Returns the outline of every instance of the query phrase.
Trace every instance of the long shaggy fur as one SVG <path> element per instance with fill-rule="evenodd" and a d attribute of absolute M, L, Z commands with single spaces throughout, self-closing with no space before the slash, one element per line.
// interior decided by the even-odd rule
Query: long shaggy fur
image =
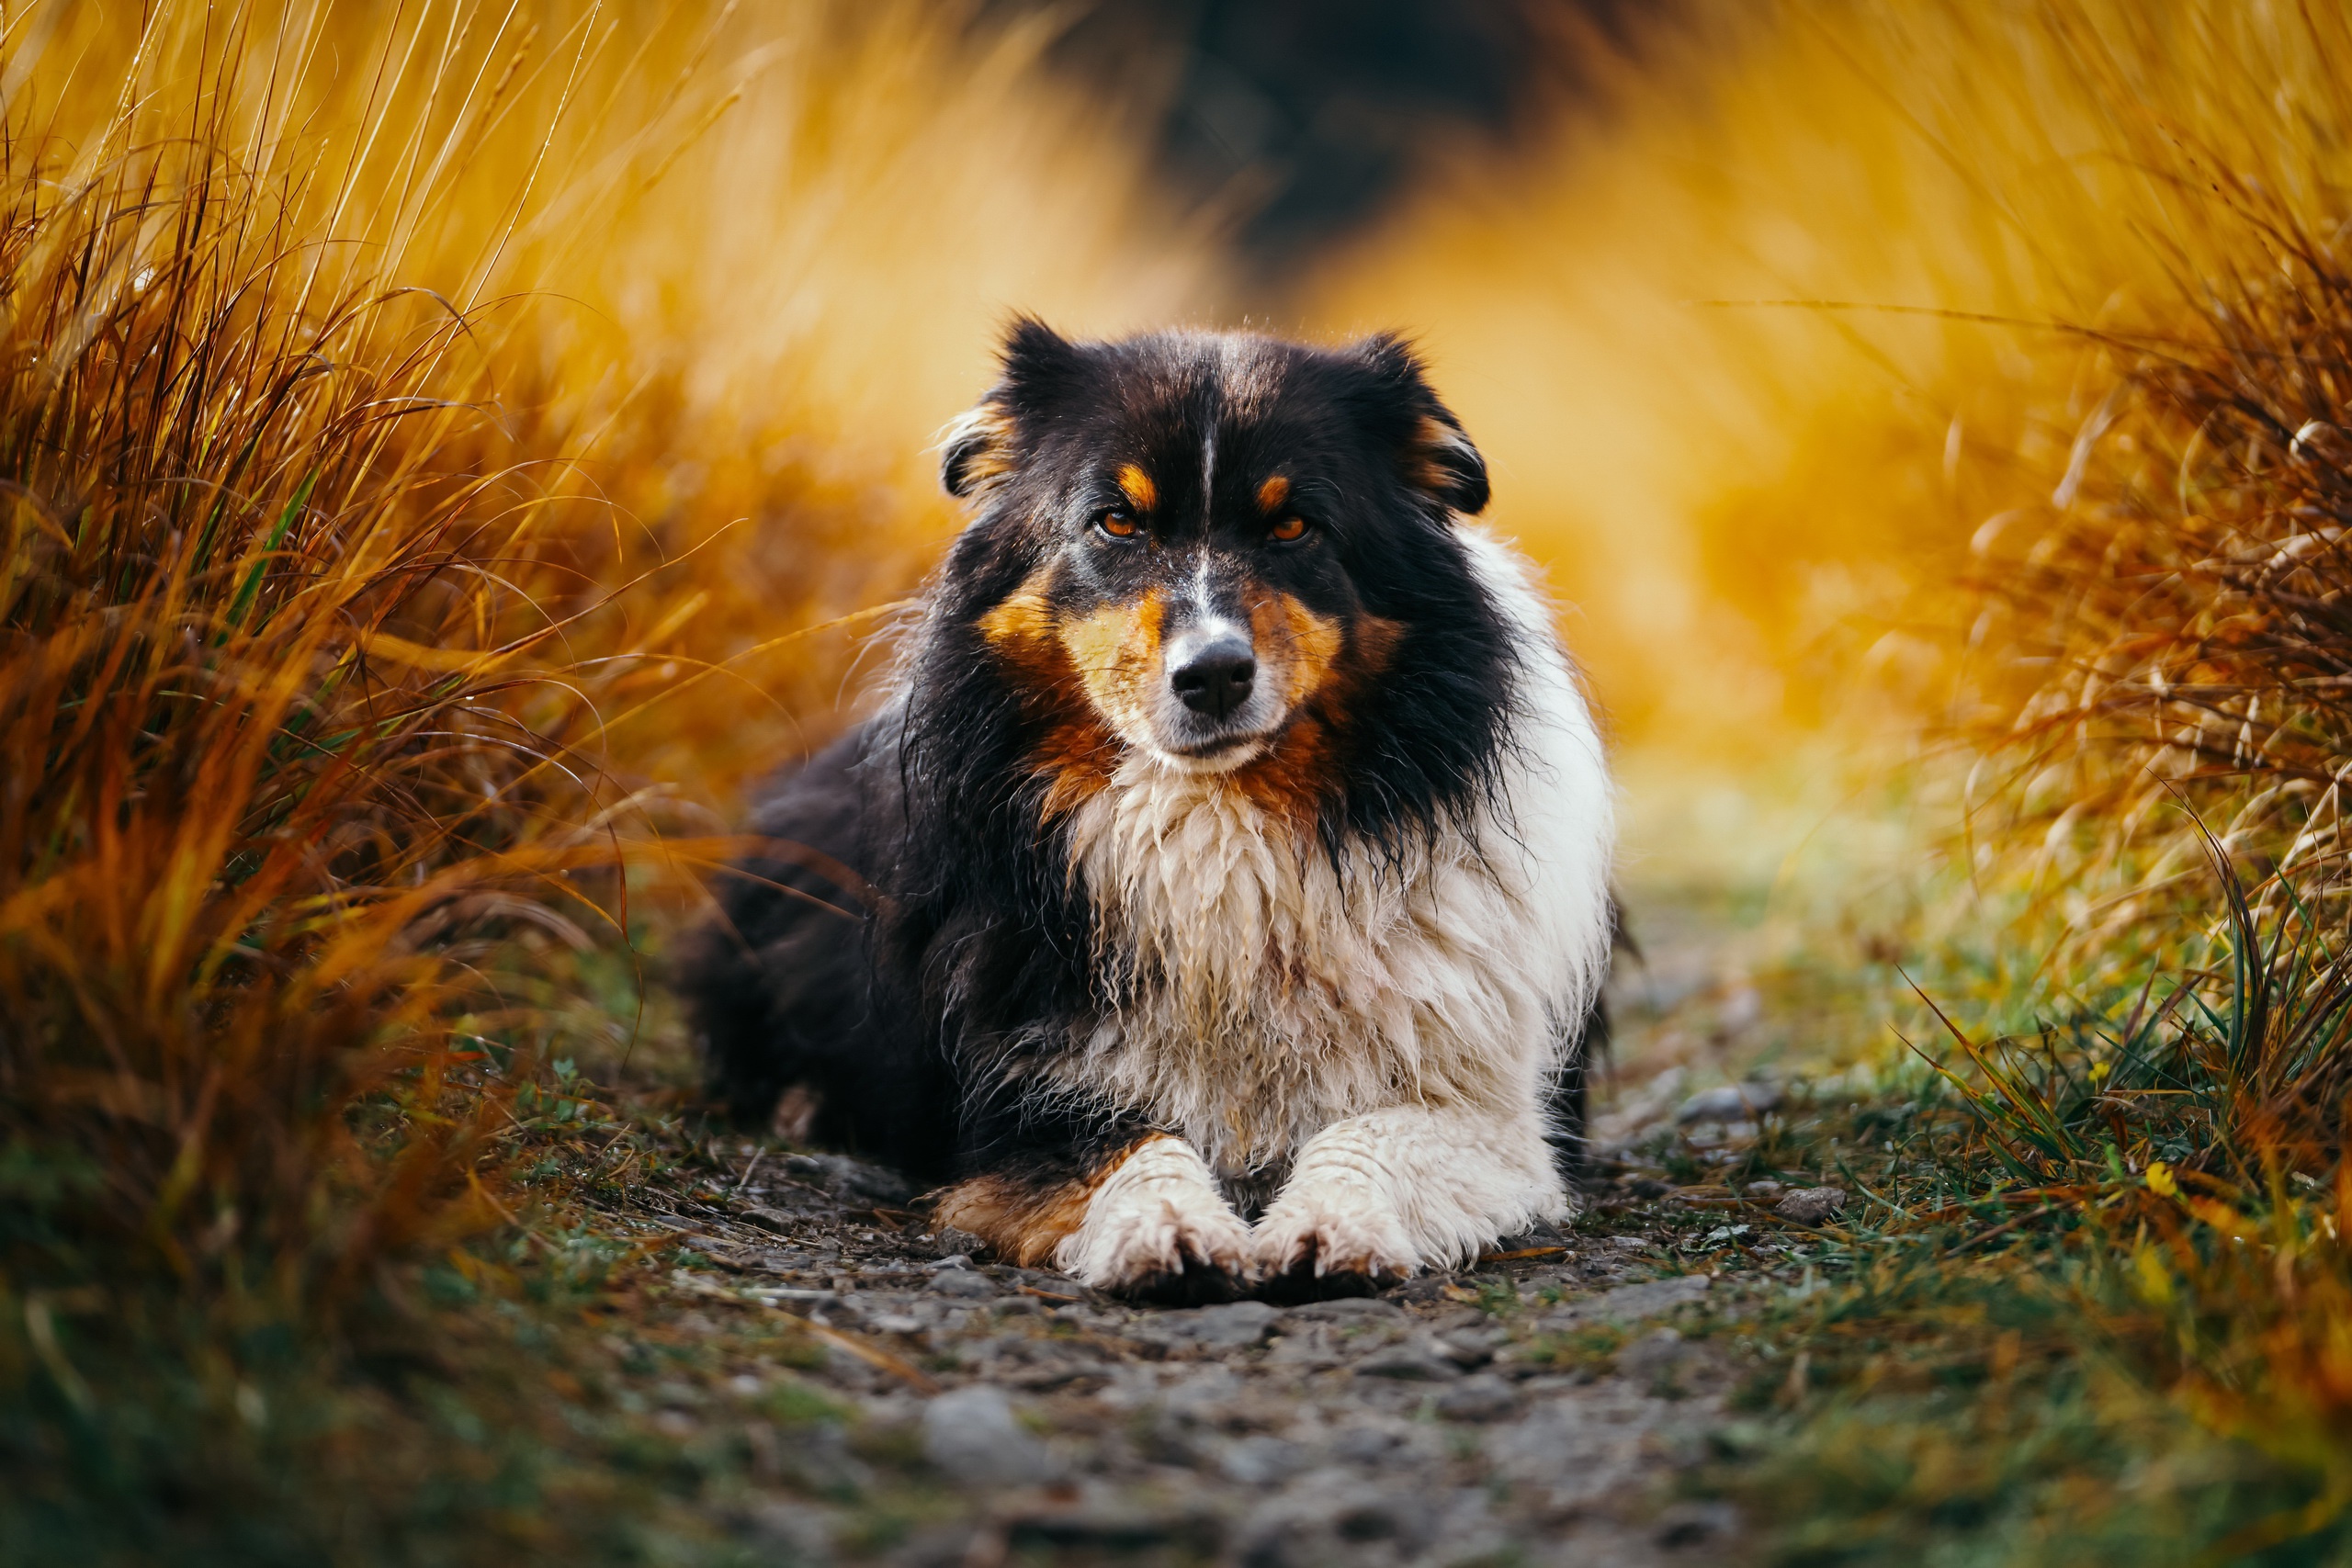
<path fill-rule="evenodd" d="M 1241 335 L 1176 334 L 1080 345 L 1024 321 L 1007 343 L 1004 379 L 946 438 L 942 477 L 975 511 L 933 584 L 879 713 L 777 786 L 754 825 L 775 847 L 738 867 L 684 972 L 718 1090 L 741 1117 L 764 1118 L 787 1086 L 819 1105 L 817 1133 L 950 1182 L 942 1218 L 1109 1288 L 1214 1296 L 1263 1282 L 1389 1277 L 1466 1258 L 1498 1235 L 1564 1212 L 1562 1105 L 1581 1099 L 1582 1043 L 1609 956 L 1611 795 L 1597 731 L 1528 564 L 1475 522 L 1487 488 L 1478 454 L 1396 339 L 1331 352 Z"/>

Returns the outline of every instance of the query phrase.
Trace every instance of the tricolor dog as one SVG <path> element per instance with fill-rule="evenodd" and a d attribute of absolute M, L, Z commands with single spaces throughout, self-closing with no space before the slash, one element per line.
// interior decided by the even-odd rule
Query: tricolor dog
<path fill-rule="evenodd" d="M 788 1092 L 807 1134 L 945 1183 L 936 1213 L 1018 1264 L 1056 1268 L 1103 1290 L 1182 1299 L 1341 1291 L 1467 1260 L 1498 1238 L 1571 1210 L 1562 1169 L 1581 1109 L 1582 1052 L 1610 952 L 1611 795 L 1595 723 L 1529 564 L 1474 520 L 1489 499 L 1484 461 L 1403 342 L 1385 336 L 1332 350 L 1238 333 L 1176 333 L 1080 344 L 1025 320 L 1009 334 L 1001 380 L 945 439 L 942 477 L 971 515 L 931 585 L 876 714 L 779 784 L 752 825 L 769 846 L 734 869 L 682 973 L 718 1091 L 741 1116 L 763 1121 Z"/>

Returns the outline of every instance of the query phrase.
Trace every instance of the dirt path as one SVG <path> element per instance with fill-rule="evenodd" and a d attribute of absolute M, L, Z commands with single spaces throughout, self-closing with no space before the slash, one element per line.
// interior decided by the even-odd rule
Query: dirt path
<path fill-rule="evenodd" d="M 1650 924 L 1648 969 L 1620 984 L 1620 1052 L 1598 1125 L 1609 1145 L 1585 1215 L 1565 1231 L 1512 1238 L 1471 1271 L 1417 1280 L 1383 1295 L 1283 1308 L 1253 1302 L 1187 1310 L 1131 1308 L 1055 1275 L 999 1266 L 930 1229 L 915 1194 L 892 1173 L 842 1157 L 729 1140 L 713 1144 L 605 1213 L 597 1230 L 678 1247 L 669 1266 L 616 1297 L 586 1382 L 703 1467 L 697 1497 L 760 1561 L 982 1565 L 1011 1562 L 1292 1564 L 1658 1564 L 1738 1562 L 1744 1532 L 1736 1514 L 1687 1484 L 1696 1468 L 1742 1441 L 1741 1395 L 1785 1377 L 1730 1326 L 1804 1276 L 1808 1236 L 1723 1186 L 1751 1128 L 1679 1124 L 1675 1114 L 1758 1052 L 1748 949 L 1717 915 L 1685 908 Z"/>
<path fill-rule="evenodd" d="M 1423 1278 L 1385 1294 L 1281 1309 L 1253 1301 L 1190 1310 L 1136 1309 L 1094 1296 L 1066 1278 L 973 1262 L 894 1208 L 909 1195 L 890 1173 L 835 1156 L 774 1156 L 718 1202 L 673 1195 L 674 1214 L 636 1212 L 627 1224 L 674 1231 L 695 1260 L 647 1295 L 615 1355 L 665 1430 L 740 1429 L 750 1455 L 738 1528 L 806 1560 L 876 1559 L 912 1565 L 1117 1557 L 1254 1564 L 1547 1562 L 1630 1564 L 1725 1561 L 1737 1522 L 1720 1506 L 1673 1500 L 1676 1474 L 1702 1459 L 1742 1370 L 1707 1337 L 1753 1291 L 1734 1274 L 1679 1271 L 1665 1201 L 1593 1214 L 1570 1232 L 1515 1238 L 1528 1258 L 1493 1259 L 1471 1275 Z M 822 1349 L 788 1367 L 762 1347 L 796 1332 Z"/>

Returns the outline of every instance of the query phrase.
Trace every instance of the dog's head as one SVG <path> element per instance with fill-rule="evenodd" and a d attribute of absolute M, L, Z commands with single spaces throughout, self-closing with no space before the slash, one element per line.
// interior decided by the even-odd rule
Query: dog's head
<path fill-rule="evenodd" d="M 970 593 L 963 606 L 989 651 L 1055 728 L 1072 767 L 1100 764 L 1106 739 L 1184 770 L 1223 772 L 1324 741 L 1352 694 L 1410 672 L 1409 605 L 1476 593 L 1448 532 L 1451 515 L 1481 511 L 1489 492 L 1480 456 L 1429 386 L 1411 350 L 1392 336 L 1329 351 L 1248 335 L 1171 333 L 1104 344 L 1069 342 L 1026 320 L 1011 333 L 1001 383 L 951 431 L 944 447 L 943 481 L 978 510 L 948 570 Z"/>

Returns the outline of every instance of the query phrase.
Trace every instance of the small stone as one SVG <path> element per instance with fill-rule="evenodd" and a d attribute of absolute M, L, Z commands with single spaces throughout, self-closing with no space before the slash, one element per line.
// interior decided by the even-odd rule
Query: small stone
<path fill-rule="evenodd" d="M 1627 1253 L 1646 1253 L 1655 1250 L 1655 1244 L 1645 1237 L 1637 1235 L 1617 1235 L 1604 1238 L 1604 1244 L 1613 1249 Z"/>
<path fill-rule="evenodd" d="M 1261 1302 L 1243 1301 L 1161 1314 L 1159 1321 L 1164 1327 L 1208 1349 L 1242 1349 L 1262 1343 L 1272 1333 L 1281 1312 L 1274 1307 Z"/>
<path fill-rule="evenodd" d="M 1341 1297 L 1295 1306 L 1283 1314 L 1286 1317 L 1309 1321 L 1357 1322 L 1403 1315 L 1403 1308 L 1396 1302 L 1375 1297 Z"/>
<path fill-rule="evenodd" d="M 1466 1378 L 1438 1393 L 1435 1403 L 1436 1413 L 1446 1419 L 1482 1422 L 1499 1418 L 1516 1411 L 1520 1395 L 1510 1383 L 1494 1373 L 1481 1373 Z"/>
<path fill-rule="evenodd" d="M 1616 1357 L 1616 1369 L 1620 1375 L 1638 1384 L 1655 1384 L 1670 1374 L 1690 1351 L 1680 1334 L 1673 1328 L 1662 1328 L 1623 1348 Z"/>
<path fill-rule="evenodd" d="M 1654 1538 L 1660 1546 L 1672 1550 L 1686 1549 L 1712 1540 L 1729 1542 L 1738 1535 L 1741 1521 L 1737 1507 L 1727 1502 L 1687 1501 L 1672 1505 L 1661 1512 L 1655 1526 Z"/>
<path fill-rule="evenodd" d="M 1439 1355 L 1459 1368 L 1467 1371 L 1485 1365 L 1494 1359 L 1494 1341 L 1498 1336 L 1487 1331 L 1473 1329 L 1446 1335 L 1433 1341 L 1433 1348 Z"/>
<path fill-rule="evenodd" d="M 1767 1083 L 1749 1082 L 1705 1089 L 1686 1099 L 1676 1112 L 1676 1121 L 1683 1125 L 1702 1122 L 1751 1122 L 1779 1106 L 1782 1094 L 1778 1086 Z"/>
<path fill-rule="evenodd" d="M 1847 1194 L 1843 1190 L 1833 1187 L 1792 1190 L 1775 1204 L 1774 1213 L 1782 1217 L 1805 1225 L 1820 1225 L 1841 1214 L 1847 1203 Z"/>
<path fill-rule="evenodd" d="M 764 1544 L 781 1549 L 787 1561 L 830 1562 L 833 1554 L 834 1518 L 831 1512 L 797 1502 L 774 1501 L 761 1504 L 752 1511 L 749 1521 L 754 1533 Z"/>
<path fill-rule="evenodd" d="M 1629 1320 L 1658 1315 L 1704 1296 L 1711 1287 L 1706 1276 L 1690 1275 L 1620 1286 L 1572 1305 L 1576 1316 Z"/>
<path fill-rule="evenodd" d="M 1382 1348 L 1355 1363 L 1353 1370 L 1358 1375 L 1385 1377 L 1407 1381 L 1440 1382 L 1460 1377 L 1461 1369 L 1427 1345 L 1407 1344 Z"/>
<path fill-rule="evenodd" d="M 924 1408 L 922 1418 L 922 1450 L 925 1459 L 951 1480 L 965 1486 L 1018 1486 L 1046 1480 L 1051 1471 L 1050 1457 L 1043 1442 L 1019 1424 L 1006 1393 L 991 1386 L 977 1385 L 940 1394 Z"/>
<path fill-rule="evenodd" d="M 957 1298 L 977 1299 L 991 1298 L 999 1294 L 997 1284 L 985 1275 L 970 1269 L 946 1269 L 935 1274 L 929 1282 L 929 1288 L 933 1292 Z"/>
<path fill-rule="evenodd" d="M 1268 1435 L 1242 1438 L 1227 1445 L 1217 1453 L 1217 1466 L 1227 1478 L 1244 1485 L 1261 1486 L 1277 1484 L 1298 1472 L 1305 1466 L 1306 1455 L 1298 1444 Z"/>
<path fill-rule="evenodd" d="M 1745 1188 L 1742 1195 L 1751 1201 L 1769 1201 L 1780 1196 L 1785 1190 L 1782 1183 L 1767 1179 L 1749 1182 Z"/>
<path fill-rule="evenodd" d="M 933 1273 L 947 1269 L 970 1269 L 972 1261 L 970 1255 L 963 1252 L 955 1252 L 922 1265 L 923 1271 Z"/>

